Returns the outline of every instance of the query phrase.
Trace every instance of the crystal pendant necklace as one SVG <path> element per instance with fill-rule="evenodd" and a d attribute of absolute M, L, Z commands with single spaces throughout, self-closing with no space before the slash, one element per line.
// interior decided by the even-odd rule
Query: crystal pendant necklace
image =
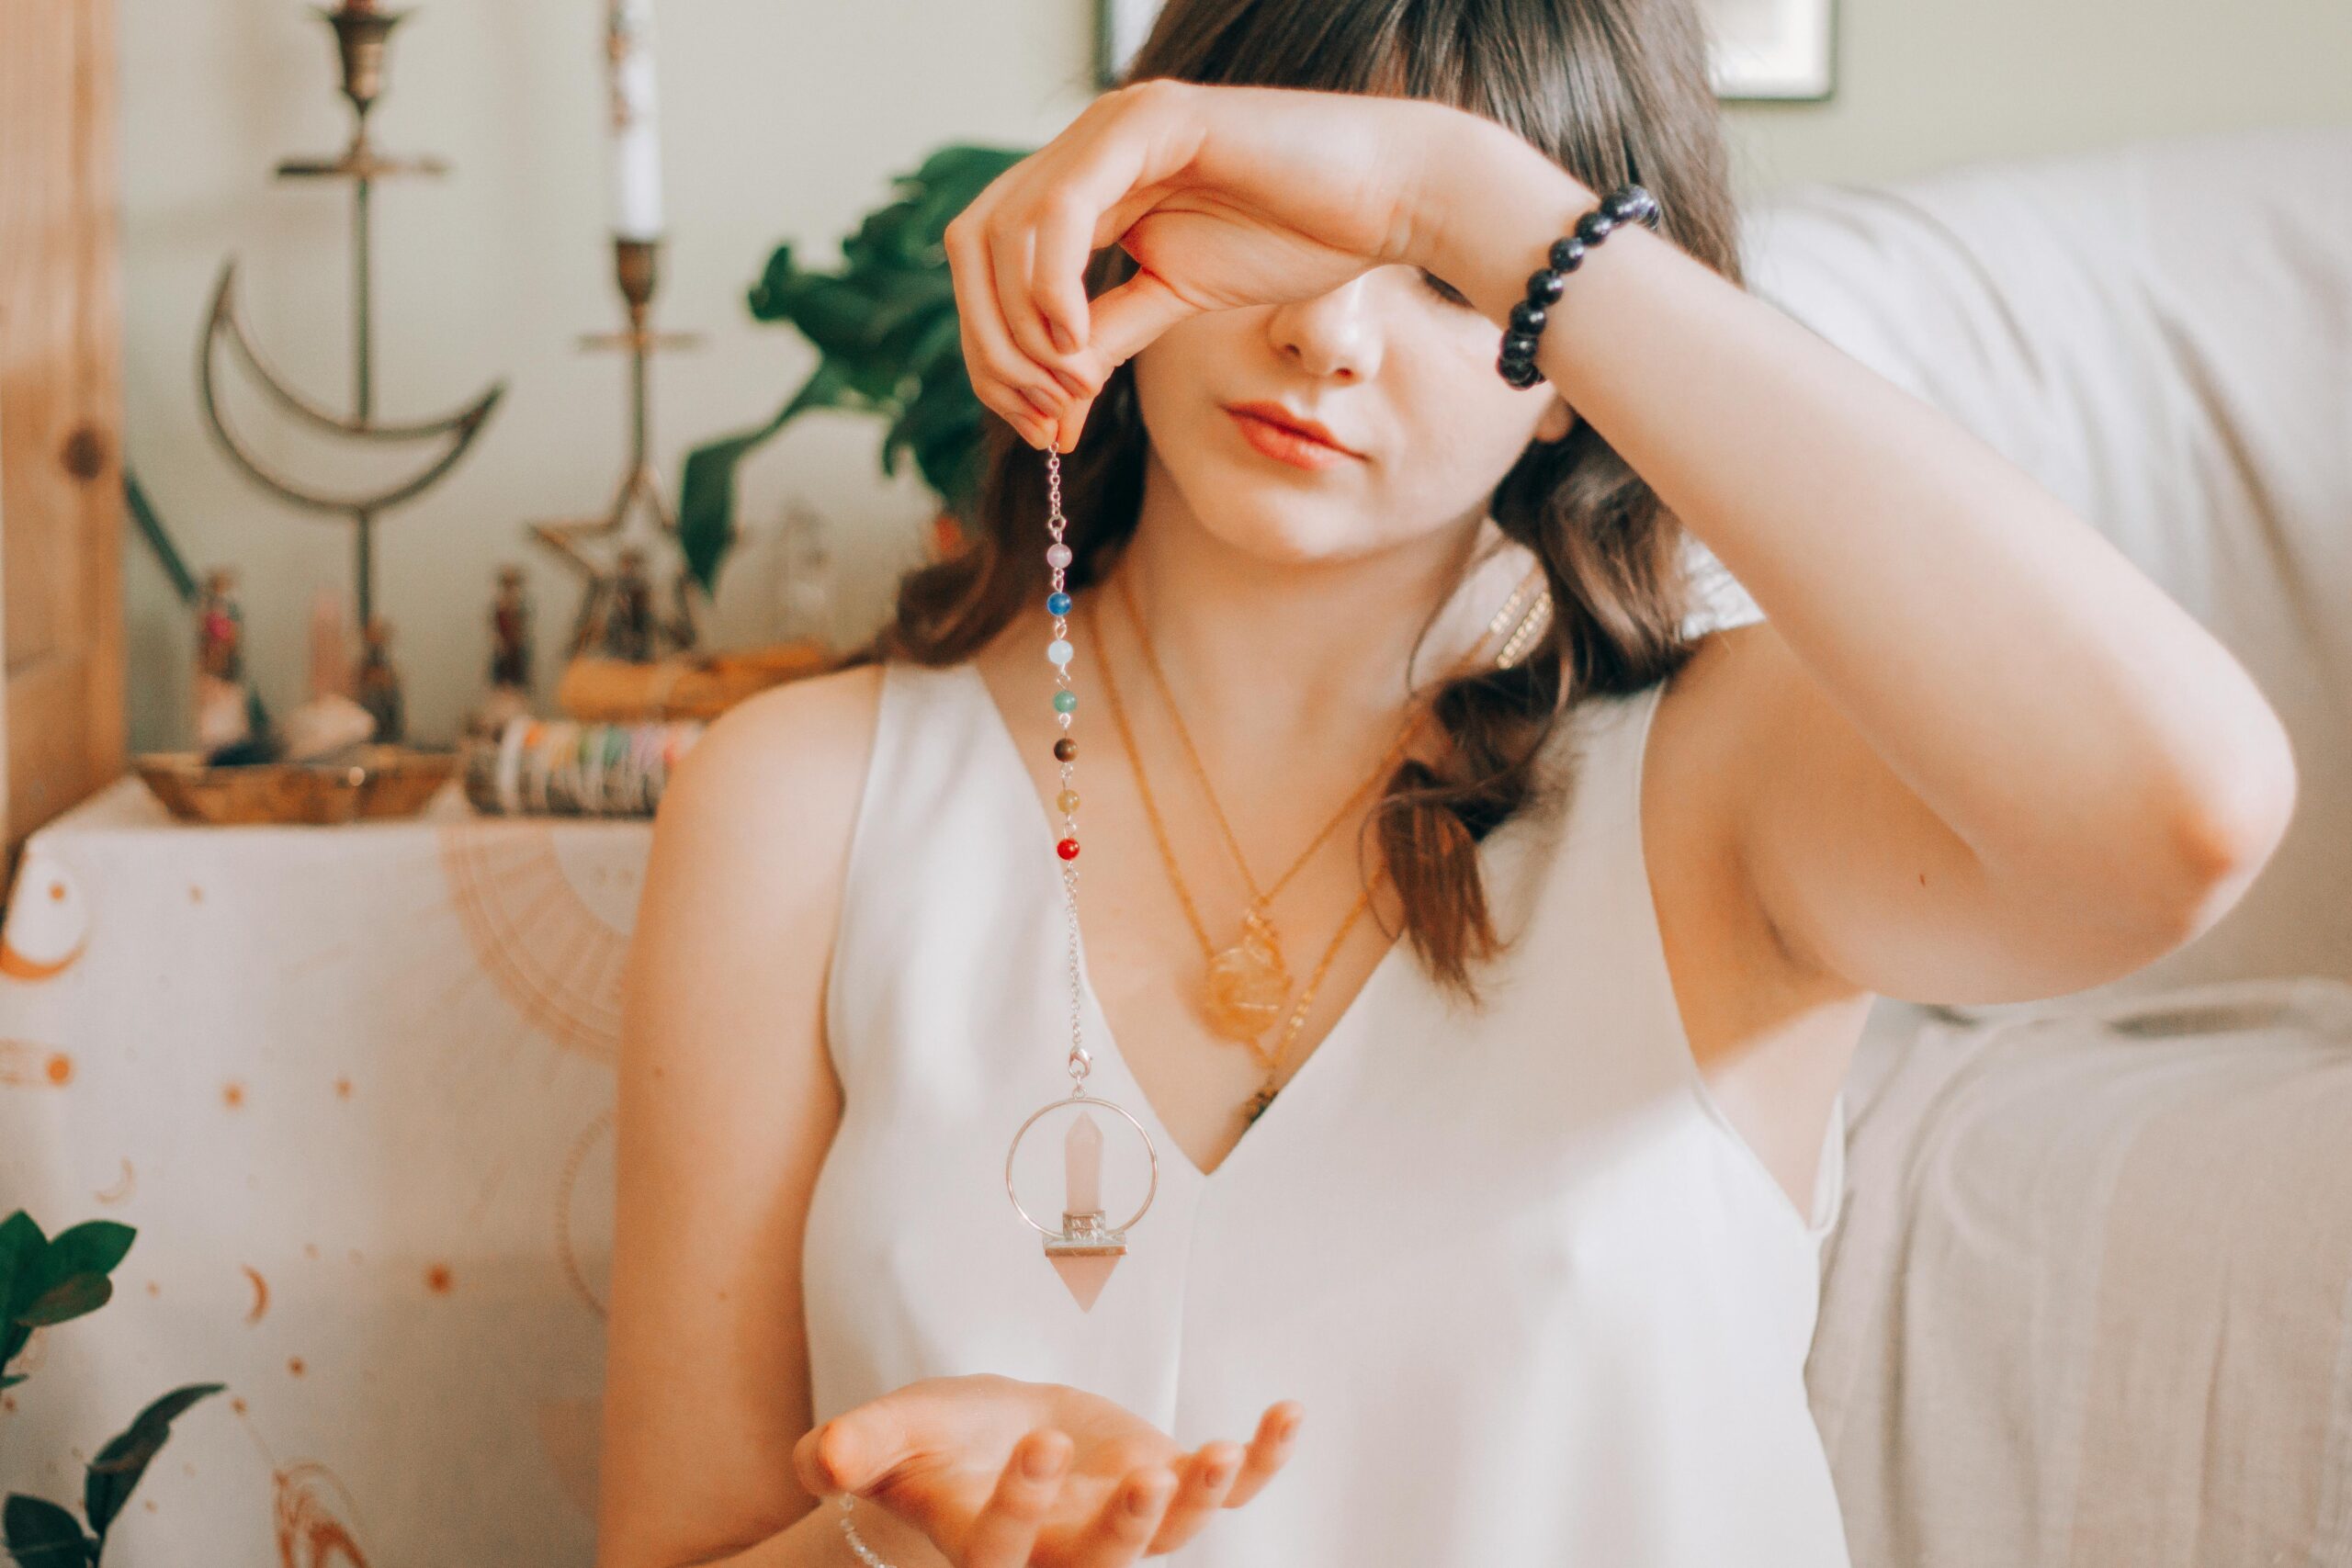
<path fill-rule="evenodd" d="M 1079 843 L 1074 768 L 1078 746 L 1069 734 L 1078 700 L 1068 673 L 1073 653 L 1068 616 L 1073 603 L 1066 580 L 1074 555 L 1065 541 L 1067 524 L 1061 506 L 1059 453 L 1047 448 L 1050 546 L 1046 552 L 1051 585 L 1046 603 L 1054 634 L 1046 652 L 1057 679 L 1052 703 L 1060 733 L 1052 746 L 1061 783 L 1056 804 L 1064 819 L 1062 835 L 1057 843 L 1068 926 L 1067 973 L 1070 1007 L 1070 1041 L 1065 1063 L 1072 1083 L 1069 1094 L 1038 1108 L 1015 1132 L 1005 1160 L 1007 1193 L 1021 1218 L 1043 1235 L 1043 1253 L 1081 1309 L 1089 1312 L 1126 1249 L 1126 1233 L 1148 1210 L 1156 1193 L 1159 1167 L 1156 1146 L 1141 1122 L 1115 1102 L 1085 1092 L 1092 1058 L 1083 1043 L 1083 1011 L 1077 897 Z M 1064 1197 L 1058 1226 L 1042 1224 L 1023 1204 L 1014 1181 L 1014 1162 L 1023 1140 L 1040 1121 L 1059 1112 L 1068 1123 L 1061 1139 Z M 1089 1108 L 1108 1112 L 1141 1139 L 1148 1160 L 1149 1179 L 1139 1207 L 1115 1225 L 1109 1224 L 1102 1190 L 1104 1131 Z"/>

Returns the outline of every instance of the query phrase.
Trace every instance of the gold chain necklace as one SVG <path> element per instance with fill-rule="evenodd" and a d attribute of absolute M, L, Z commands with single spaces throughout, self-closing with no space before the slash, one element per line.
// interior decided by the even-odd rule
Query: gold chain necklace
<path fill-rule="evenodd" d="M 1283 1035 L 1270 1054 L 1257 1043 L 1290 998 L 1291 978 L 1268 908 L 1270 902 L 1354 810 L 1363 797 L 1388 776 L 1428 716 L 1426 708 L 1414 713 L 1372 774 L 1353 791 L 1271 886 L 1260 888 L 1224 811 L 1150 643 L 1125 573 L 1114 572 L 1144 657 L 1211 810 L 1251 897 L 1236 942 L 1219 950 L 1209 936 L 1177 863 L 1151 790 L 1107 659 L 1101 661 L 1106 698 L 1137 781 L 1138 793 L 1179 901 L 1207 961 L 1204 1012 L 1219 1036 L 1248 1045 L 1269 1067 L 1268 1086 L 1251 1106 L 1251 1120 L 1270 1102 L 1280 1065 L 1341 943 L 1370 902 L 1379 876 L 1373 879 L 1333 938 L 1289 1013 Z M 1550 605 L 1540 565 L 1522 578 L 1454 672 L 1467 671 L 1488 642 L 1511 627 L 1497 666 L 1511 663 L 1548 618 Z M 1098 649 L 1103 646 L 1091 600 L 1086 610 Z"/>
<path fill-rule="evenodd" d="M 1125 573 L 1115 573 L 1121 597 L 1141 651 L 1214 817 L 1250 893 L 1239 936 L 1231 945 L 1219 950 L 1209 938 L 1171 856 L 1170 872 L 1207 960 L 1204 1010 L 1213 1029 L 1222 1037 L 1251 1045 L 1283 1011 L 1293 980 L 1269 908 L 1270 901 L 1352 812 L 1362 798 L 1391 772 L 1419 727 L 1418 716 L 1405 727 L 1372 774 L 1349 795 L 1271 887 L 1261 887 L 1247 863 L 1171 694 L 1144 627 Z M 1150 791 L 1112 677 L 1105 675 L 1106 694 L 1138 778 L 1139 792 L 1148 803 Z"/>

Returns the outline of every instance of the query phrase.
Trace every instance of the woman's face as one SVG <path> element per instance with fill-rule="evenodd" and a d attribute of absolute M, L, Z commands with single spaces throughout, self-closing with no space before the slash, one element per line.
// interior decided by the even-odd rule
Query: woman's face
<path fill-rule="evenodd" d="M 1532 440 L 1557 440 L 1570 430 L 1573 415 L 1548 383 L 1515 389 L 1495 371 L 1501 332 L 1456 294 L 1417 266 L 1377 266 L 1339 288 L 1303 301 L 1203 313 L 1170 328 L 1134 357 L 1135 387 L 1151 449 L 1144 514 L 1169 508 L 1233 548 L 1278 563 L 1305 563 L 1369 554 L 1474 524 L 1485 514 L 1494 488 Z M 1284 437 L 1234 408 L 1261 402 L 1322 425 L 1345 453 Z"/>

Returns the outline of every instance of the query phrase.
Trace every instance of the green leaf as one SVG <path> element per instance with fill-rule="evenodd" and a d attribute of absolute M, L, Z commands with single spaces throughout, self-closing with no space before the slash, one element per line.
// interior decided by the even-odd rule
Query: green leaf
<path fill-rule="evenodd" d="M 718 571 L 735 537 L 736 474 L 741 461 L 805 409 L 832 404 L 842 388 L 839 367 L 824 360 L 796 394 L 770 421 L 757 428 L 708 443 L 690 454 L 683 468 L 678 510 L 680 541 L 689 567 L 707 592 L 715 592 Z"/>
<path fill-rule="evenodd" d="M 980 427 L 980 408 L 967 389 L 934 385 L 928 386 L 911 401 L 886 436 L 884 458 L 886 471 L 895 472 L 896 449 L 904 446 L 920 450 L 947 436 L 965 441 L 977 437 Z"/>
<path fill-rule="evenodd" d="M 60 1324 L 95 1312 L 112 1297 L 112 1282 L 103 1274 L 76 1274 L 61 1280 L 16 1315 L 16 1324 L 32 1328 Z"/>
<path fill-rule="evenodd" d="M 818 348 L 827 354 L 858 357 L 872 345 L 870 335 L 876 305 L 866 289 L 852 279 L 805 274 L 792 284 L 784 302 L 793 322 Z"/>
<path fill-rule="evenodd" d="M 23 1568 L 88 1568 L 96 1562 L 97 1544 L 87 1539 L 71 1512 L 54 1504 L 24 1494 L 10 1494 L 0 1512 L 0 1532 L 14 1561 Z"/>
<path fill-rule="evenodd" d="M 89 1463 L 85 1480 L 85 1510 L 101 1542 L 110 1524 L 127 1502 L 151 1462 L 170 1436 L 172 1421 L 199 1400 L 221 1390 L 225 1384 L 216 1382 L 182 1386 L 151 1403 L 125 1431 L 109 1441 Z"/>
<path fill-rule="evenodd" d="M 747 306 L 756 321 L 765 321 L 787 319 L 781 302 L 788 297 L 792 283 L 798 271 L 792 254 L 792 244 L 788 242 L 778 245 L 772 253 L 760 278 L 747 293 Z"/>
<path fill-rule="evenodd" d="M 984 456 L 978 405 L 972 404 L 967 423 L 944 431 L 936 442 L 916 447 L 917 465 L 927 484 L 941 498 L 941 509 L 961 519 L 969 519 L 979 489 Z"/>
<path fill-rule="evenodd" d="M 0 1254 L 9 1255 L 6 1322 L 15 1327 L 47 1326 L 85 1314 L 105 1304 L 112 1293 L 107 1275 L 122 1261 L 137 1234 L 133 1228 L 112 1221 L 94 1221 L 76 1225 L 31 1250 L 39 1227 L 0 1246 Z"/>
<path fill-rule="evenodd" d="M 0 1392 L 28 1380 L 28 1374 L 0 1374 Z"/>
<path fill-rule="evenodd" d="M 42 1231 L 25 1211 L 18 1210 L 0 1224 L 0 1324 L 12 1321 L 20 1304 L 28 1304 L 37 1292 L 33 1278 L 48 1242 Z"/>
<path fill-rule="evenodd" d="M 707 443 L 689 455 L 682 472 L 678 516 L 682 547 L 695 579 L 713 590 L 720 565 L 734 541 L 737 476 L 741 462 L 799 412 L 817 406 L 876 412 L 890 422 L 880 451 L 883 472 L 896 476 L 905 452 L 912 451 L 924 479 L 952 510 L 964 508 L 977 492 L 984 417 L 964 365 L 952 276 L 943 243 L 944 228 L 995 179 L 1035 150 L 958 143 L 934 149 L 914 171 L 891 178 L 892 199 L 866 214 L 841 244 L 842 265 L 832 272 L 804 267 L 788 242 L 775 246 L 745 299 L 754 320 L 791 323 L 819 350 L 820 364 L 797 394 L 767 423 Z"/>
<path fill-rule="evenodd" d="M 926 157 L 911 177 L 930 206 L 925 223 L 935 234 L 999 175 L 1034 153 L 1035 148 L 993 147 L 966 143 L 951 143 L 935 150 Z"/>
<path fill-rule="evenodd" d="M 879 343 L 902 319 L 922 310 L 943 308 L 953 309 L 955 298 L 952 274 L 942 269 L 921 272 L 896 271 L 868 275 L 859 280 L 875 310 L 876 328 L 870 337 Z"/>
<path fill-rule="evenodd" d="M 906 271 L 923 267 L 931 263 L 930 248 L 937 243 L 938 233 L 927 231 L 924 208 L 917 201 L 900 200 L 870 214 L 842 246 L 845 265 L 855 272 L 875 269 Z"/>
<path fill-rule="evenodd" d="M 67 1229 L 49 1242 L 42 1264 L 51 1283 L 74 1273 L 110 1274 L 127 1254 L 137 1234 L 134 1228 L 115 1221 L 89 1221 Z"/>
<path fill-rule="evenodd" d="M 906 358 L 911 374 L 926 385 L 935 380 L 961 384 L 966 394 L 970 395 L 968 370 L 961 353 L 960 316 L 951 309 L 933 319 L 921 322 L 921 331 L 907 346 Z"/>
<path fill-rule="evenodd" d="M 734 517 L 736 472 L 741 460 L 780 428 L 780 418 L 759 428 L 711 442 L 691 452 L 683 466 L 678 510 L 680 545 L 689 569 L 707 592 L 715 592 L 717 574 L 736 536 Z"/>

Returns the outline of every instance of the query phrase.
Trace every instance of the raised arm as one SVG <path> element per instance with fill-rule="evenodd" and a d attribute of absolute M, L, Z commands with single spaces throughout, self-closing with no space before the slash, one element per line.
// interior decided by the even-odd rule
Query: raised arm
<path fill-rule="evenodd" d="M 2295 765 L 2280 722 L 2236 660 L 2089 525 L 1964 429 L 1637 224 L 1616 231 L 1573 273 L 1540 335 L 1536 363 L 1558 394 L 1614 446 L 1753 593 L 1770 624 L 1726 634 L 1694 674 L 1727 728 L 1720 761 L 1738 782 L 1731 840 L 1759 907 L 1792 955 L 1869 990 L 1921 1000 L 1979 1002 L 2048 997 L 2136 969 L 2206 928 L 2239 897 L 2282 836 L 2295 799 Z M 1555 239 L 1594 205 L 1595 196 L 1532 146 L 1492 122 L 1464 115 L 1448 132 L 1461 142 L 1420 222 L 1426 264 L 1501 326 Z"/>
<path fill-rule="evenodd" d="M 1538 341 L 1536 397 L 1558 396 L 1601 433 L 1755 595 L 1770 625 L 1722 634 L 1696 665 L 1721 770 L 1737 782 L 1723 841 L 1791 959 L 1863 989 L 1917 999 L 1979 1001 L 2056 995 L 2129 972 L 2204 929 L 2240 895 L 2282 836 L 2296 794 L 2291 749 L 2275 715 L 2236 660 L 2087 525 L 1969 433 L 1645 228 L 1614 233 L 1571 277 Z M 1384 264 L 1419 266 L 1449 283 L 1501 328 L 1533 273 L 1596 197 L 1543 152 L 1494 120 L 1420 99 L 1148 80 L 1099 97 L 1053 141 L 996 179 L 945 231 L 975 391 L 1034 442 L 1069 449 L 1109 373 L 1177 320 L 1201 311 L 1312 297 Z M 1136 275 L 1090 301 L 1082 279 L 1090 251 L 1115 242 L 1137 261 Z"/>

